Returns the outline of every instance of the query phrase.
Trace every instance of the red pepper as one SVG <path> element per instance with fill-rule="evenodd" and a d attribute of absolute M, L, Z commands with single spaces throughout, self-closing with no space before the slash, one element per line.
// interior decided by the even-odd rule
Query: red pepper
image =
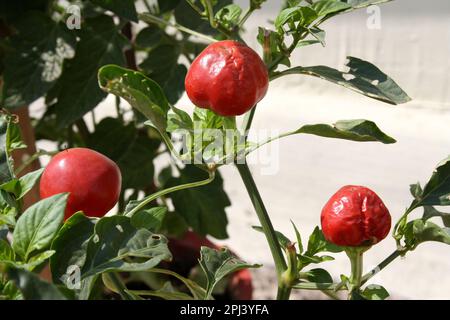
<path fill-rule="evenodd" d="M 269 82 L 267 69 L 264 63 L 255 51 L 244 44 L 236 41 L 227 40 L 214 43 L 208 46 L 193 62 L 187 74 L 185 81 L 185 88 L 188 96 L 193 103 L 198 107 L 210 109 L 219 115 L 226 116 L 235 116 L 240 115 L 246 112 L 256 105 L 265 95 L 268 89 Z"/>
<path fill-rule="evenodd" d="M 78 211 L 82 211 L 88 216 L 103 217 L 117 202 L 120 194 L 121 186 L 121 174 L 117 165 L 111 160 L 105 156 L 93 150 L 85 148 L 73 148 L 62 151 L 54 156 L 46 167 L 41 178 L 40 185 L 40 192 L 41 198 L 46 198 L 59 193 L 69 192 L 68 200 L 65 212 L 65 220 Z"/>
<path fill-rule="evenodd" d="M 391 217 L 389 211 L 376 193 L 366 187 L 360 186 L 344 186 L 331 197 L 322 210 L 321 217 L 322 230 L 326 239 L 330 242 L 340 246 L 369 246 L 377 243 L 384 239 L 389 232 L 391 224 Z"/>

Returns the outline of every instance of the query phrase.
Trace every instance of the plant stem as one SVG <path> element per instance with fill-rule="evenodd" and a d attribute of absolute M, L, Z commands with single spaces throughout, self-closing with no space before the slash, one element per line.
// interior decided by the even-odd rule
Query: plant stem
<path fill-rule="evenodd" d="M 246 12 L 245 14 L 238 24 L 238 27 L 240 30 L 250 16 L 254 12 L 255 8 L 249 7 Z"/>
<path fill-rule="evenodd" d="M 21 164 L 21 166 L 16 169 L 15 174 L 18 175 L 30 165 L 37 159 L 40 157 L 45 155 L 52 156 L 59 152 L 59 151 L 50 152 L 43 150 L 39 150 L 39 151 L 35 153 Z"/>
<path fill-rule="evenodd" d="M 106 273 L 106 276 L 111 282 L 114 286 L 118 293 L 124 301 L 125 300 L 135 300 L 127 293 L 127 289 L 126 287 L 121 280 L 117 273 L 111 272 L 113 273 Z"/>
<path fill-rule="evenodd" d="M 289 300 L 292 288 L 289 286 L 284 285 L 283 282 L 279 282 L 278 287 L 276 300 Z"/>
<path fill-rule="evenodd" d="M 283 273 L 288 269 L 279 243 L 277 239 L 276 234 L 267 211 L 258 190 L 249 168 L 245 162 L 241 164 L 236 164 L 236 166 L 244 183 L 260 222 L 270 248 L 276 268 L 278 280 L 278 290 L 277 299 L 288 299 L 290 294 L 291 289 L 287 288 L 282 278 Z"/>
<path fill-rule="evenodd" d="M 243 127 L 244 135 L 246 135 L 250 128 L 252 124 L 253 119 L 255 114 L 257 105 L 255 105 L 250 111 L 246 113 L 244 119 L 242 129 Z"/>
<path fill-rule="evenodd" d="M 375 275 L 382 270 L 393 261 L 397 258 L 407 252 L 404 251 L 397 250 L 392 253 L 384 260 L 380 263 L 374 268 L 363 276 L 361 280 L 361 285 L 363 285 Z"/>
<path fill-rule="evenodd" d="M 208 41 L 209 42 L 217 42 L 218 40 L 188 28 L 181 25 L 175 22 L 171 22 L 164 20 L 149 13 L 141 13 L 143 14 L 139 14 L 139 18 L 144 21 L 148 23 L 161 24 L 175 28 L 182 32 L 201 38 Z"/>
<path fill-rule="evenodd" d="M 192 0 L 186 0 L 186 1 L 200 16 L 204 16 L 205 15 L 205 11 L 204 13 Z"/>
<path fill-rule="evenodd" d="M 365 250 L 360 248 L 350 248 L 345 250 L 350 260 L 351 264 L 351 273 L 349 281 L 350 283 L 350 287 L 348 299 L 351 300 L 353 299 L 353 294 L 359 291 L 361 285 L 363 266 L 363 254 Z"/>
<path fill-rule="evenodd" d="M 344 288 L 338 288 L 338 284 L 330 283 L 318 283 L 310 282 L 312 283 L 306 282 L 296 284 L 291 288 L 295 289 L 308 290 L 320 290 L 324 291 L 329 290 L 336 291 L 340 290 L 344 290 Z"/>
<path fill-rule="evenodd" d="M 185 189 L 202 186 L 208 184 L 214 180 L 215 176 L 215 171 L 209 171 L 209 176 L 207 179 L 199 181 L 184 184 L 180 185 L 161 190 L 145 198 L 134 208 L 125 215 L 127 216 L 131 216 L 143 208 L 148 204 L 160 197 L 173 192 Z"/>

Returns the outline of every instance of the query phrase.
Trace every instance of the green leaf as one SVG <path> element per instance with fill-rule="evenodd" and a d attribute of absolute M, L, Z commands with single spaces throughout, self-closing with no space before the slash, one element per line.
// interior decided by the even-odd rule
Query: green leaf
<path fill-rule="evenodd" d="M 228 237 L 226 230 L 228 222 L 225 211 L 226 207 L 230 206 L 230 201 L 227 195 L 223 189 L 223 180 L 217 171 L 216 176 L 212 182 L 205 186 L 181 190 L 173 193 L 169 195 L 177 213 L 179 213 L 194 230 L 201 235 L 205 235 L 209 234 L 218 239 L 224 239 Z M 180 173 L 179 177 L 172 177 L 164 187 L 170 187 L 194 181 L 199 181 L 206 178 L 206 173 L 202 170 L 192 165 L 187 165 Z"/>
<path fill-rule="evenodd" d="M 3 74 L 4 80 L 3 92 L 4 106 L 11 108 L 26 105 L 32 102 L 46 93 L 55 83 L 62 73 L 64 59 L 73 58 L 76 41 L 74 33 L 69 31 L 64 24 L 55 22 L 48 16 L 42 13 L 36 11 L 25 14 L 14 26 L 17 32 L 11 39 L 9 44 L 10 50 L 8 50 L 4 61 L 5 69 Z"/>
<path fill-rule="evenodd" d="M 278 29 L 282 28 L 282 26 L 289 22 L 299 22 L 299 25 L 305 27 L 309 25 L 318 18 L 317 12 L 310 7 L 303 7 L 299 6 L 295 7 L 287 8 L 281 11 L 275 20 L 275 27 Z"/>
<path fill-rule="evenodd" d="M 170 103 L 175 104 L 184 92 L 184 80 L 187 73 L 187 69 L 184 65 L 177 63 L 180 55 L 180 50 L 177 45 L 169 44 L 163 44 L 151 50 L 146 58 L 139 66 L 145 73 L 149 77 L 160 85 Z"/>
<path fill-rule="evenodd" d="M 238 270 L 249 268 L 257 268 L 261 265 L 247 263 L 234 257 L 228 249 L 217 250 L 202 246 L 200 251 L 201 257 L 199 263 L 205 274 L 207 279 L 206 295 L 205 299 L 209 299 L 214 288 L 217 283 L 226 276 Z"/>
<path fill-rule="evenodd" d="M 415 200 L 412 205 L 413 207 L 425 206 L 442 205 L 440 206 L 450 205 L 450 156 L 449 156 L 438 164 L 431 177 L 423 189 L 423 191 L 419 198 L 419 200 Z"/>
<path fill-rule="evenodd" d="M 366 287 L 361 293 L 361 295 L 365 298 L 369 300 L 384 300 L 390 296 L 387 290 L 383 287 L 379 285 L 373 284 L 371 284 Z"/>
<path fill-rule="evenodd" d="M 316 227 L 313 232 L 310 236 L 309 238 L 307 250 L 305 254 L 311 257 L 320 252 L 331 252 L 335 253 L 342 252 L 343 248 L 333 244 L 327 241 L 319 227 Z"/>
<path fill-rule="evenodd" d="M 15 195 L 17 201 L 25 196 L 34 186 L 37 182 L 41 176 L 45 168 L 41 168 L 32 172 L 30 172 L 18 179 L 13 179 L 1 185 L 0 184 L 0 189 L 4 190 Z"/>
<path fill-rule="evenodd" d="M 0 183 L 4 183 L 9 181 L 15 177 L 13 166 L 13 161 L 11 155 L 13 142 L 17 140 L 18 130 L 13 128 L 17 128 L 17 124 L 13 123 L 11 117 L 5 114 L 0 114 Z"/>
<path fill-rule="evenodd" d="M 163 221 L 168 211 L 167 207 L 154 207 L 149 209 L 140 211 L 135 213 L 131 218 L 131 223 L 134 227 L 138 229 L 140 228 L 144 228 L 157 233 L 160 229 Z"/>
<path fill-rule="evenodd" d="M 307 280 L 311 282 L 320 283 L 333 283 L 333 279 L 329 272 L 323 269 L 319 268 L 315 268 L 310 270 L 306 272 Z"/>
<path fill-rule="evenodd" d="M 350 8 L 352 8 L 352 6 L 344 2 L 333 0 L 321 0 L 316 2 L 310 7 L 316 11 L 318 16 L 324 16 L 346 10 Z"/>
<path fill-rule="evenodd" d="M 54 93 L 58 102 L 54 105 L 59 127 L 64 127 L 72 123 L 94 108 L 107 95 L 97 87 L 97 73 L 100 67 L 106 64 L 116 64 L 125 65 L 123 50 L 127 42 L 114 23 L 113 18 L 103 15 L 96 18 L 86 19 L 85 23 L 79 32 L 79 41 L 74 59 L 70 60 L 65 67 L 62 75 L 58 82 Z"/>
<path fill-rule="evenodd" d="M 235 4 L 231 4 L 222 8 L 217 12 L 215 16 L 216 20 L 220 22 L 224 27 L 230 30 L 232 29 L 239 23 L 241 14 L 242 14 L 242 8 Z"/>
<path fill-rule="evenodd" d="M 291 223 L 294 229 L 296 236 L 297 243 L 299 250 L 300 253 L 302 253 L 304 249 L 303 246 L 301 236 L 299 231 L 291 219 Z"/>
<path fill-rule="evenodd" d="M 382 101 L 391 104 L 399 104 L 408 102 L 412 99 L 397 85 L 394 80 L 389 77 L 374 65 L 370 63 L 354 57 L 349 56 L 347 65 L 350 69 L 346 72 L 342 72 L 326 66 L 296 67 L 277 73 L 277 77 L 292 74 L 304 74 L 324 79 L 335 83 L 374 99 Z"/>
<path fill-rule="evenodd" d="M 173 106 L 171 108 L 172 112 L 168 114 L 167 129 L 166 127 L 167 132 L 174 132 L 178 130 L 187 130 L 191 132 L 193 131 L 193 129 L 194 125 L 191 118 L 188 113 L 184 111 Z"/>
<path fill-rule="evenodd" d="M 303 255 L 298 255 L 298 259 L 302 266 L 304 267 L 310 264 L 319 264 L 323 262 L 336 260 L 334 258 L 328 255 L 324 255 L 320 256 L 317 255 L 309 256 L 305 254 Z"/>
<path fill-rule="evenodd" d="M 33 256 L 25 263 L 18 261 L 11 263 L 10 265 L 14 266 L 15 268 L 29 270 L 27 271 L 32 271 L 37 267 L 41 265 L 51 257 L 55 252 L 56 251 L 51 250 L 48 250 L 41 252 Z"/>
<path fill-rule="evenodd" d="M 326 46 L 325 38 L 326 34 L 327 33 L 323 30 L 317 27 L 315 27 L 308 29 L 308 32 L 324 47 Z"/>
<path fill-rule="evenodd" d="M 424 206 L 424 213 L 422 219 L 425 220 L 432 219 L 430 218 L 436 217 L 440 217 L 445 227 L 450 227 L 450 213 L 446 213 L 436 210 L 434 207 L 430 206 Z"/>
<path fill-rule="evenodd" d="M 135 7 L 134 0 L 89 0 L 94 4 L 103 8 L 104 9 L 111 11 L 121 17 L 134 22 L 138 22 L 137 12 Z"/>
<path fill-rule="evenodd" d="M 30 255 L 36 251 L 46 249 L 50 244 L 57 232 L 63 220 L 68 194 L 64 193 L 53 196 L 42 200 L 36 203 L 25 211 L 18 220 L 13 233 L 13 250 L 22 258 L 24 262 L 28 262 Z"/>
<path fill-rule="evenodd" d="M 0 239 L 0 264 L 1 262 L 14 261 L 15 259 L 15 254 L 13 250 L 7 241 Z"/>
<path fill-rule="evenodd" d="M 189 227 L 186 221 L 179 213 L 175 212 L 168 212 L 163 221 L 160 232 L 168 236 L 169 237 L 176 237 L 178 238 L 183 236 L 189 228 Z"/>
<path fill-rule="evenodd" d="M 50 263 L 52 274 L 53 283 L 59 283 L 68 284 L 70 274 L 67 273 L 69 266 L 77 266 L 81 270 L 86 258 L 86 249 L 90 238 L 94 232 L 95 220 L 90 219 L 80 212 L 78 212 L 65 221 L 52 243 L 51 248 L 56 252 L 50 259 Z"/>
<path fill-rule="evenodd" d="M 210 26 L 210 24 L 207 19 L 205 19 L 198 14 L 186 1 L 180 1 L 178 6 L 174 9 L 174 15 L 177 23 L 186 27 L 197 31 L 204 34 L 213 35 L 217 35 L 218 31 Z M 216 0 L 212 2 L 214 9 L 219 8 L 232 4 L 233 0 Z M 218 10 L 214 10 L 215 12 Z"/>
<path fill-rule="evenodd" d="M 81 272 L 83 279 L 98 274 L 109 271 L 145 271 L 157 266 L 162 260 L 171 260 L 171 255 L 167 246 L 167 239 L 161 235 L 154 234 L 146 229 L 137 229 L 131 225 L 130 218 L 123 216 L 114 216 L 101 218 L 95 226 L 95 232 L 89 241 L 87 248 L 86 260 Z"/>
<path fill-rule="evenodd" d="M 17 269 L 10 269 L 8 273 L 9 277 L 21 291 L 24 299 L 29 300 L 66 300 L 66 297 L 52 284 L 47 282 L 40 279 L 38 275 L 25 270 Z"/>
<path fill-rule="evenodd" d="M 418 200 L 419 200 L 423 192 L 423 190 L 419 182 L 415 184 L 411 184 L 410 187 L 410 192 L 413 197 Z"/>
<path fill-rule="evenodd" d="M 287 57 L 281 58 L 284 54 L 280 51 L 280 47 L 283 41 L 279 33 L 260 27 L 259 26 L 258 31 L 257 39 L 261 46 L 270 48 L 270 52 L 264 52 L 264 61 L 271 62 L 280 58 L 282 59 L 280 63 L 286 66 L 290 67 L 290 61 Z"/>
<path fill-rule="evenodd" d="M 2 282 L 0 279 L 0 300 L 23 300 L 23 296 L 19 290 L 15 285 L 13 281 L 9 280 L 10 281 L 6 281 Z"/>
<path fill-rule="evenodd" d="M 276 236 L 278 241 L 282 248 L 286 248 L 293 243 L 283 234 L 281 232 L 275 231 Z M 264 233 L 263 228 L 259 226 L 252 226 L 253 229 L 259 232 Z"/>
<path fill-rule="evenodd" d="M 194 298 L 187 294 L 182 292 L 176 291 L 173 287 L 170 281 L 167 281 L 163 286 L 163 287 L 159 289 L 154 291 L 148 290 L 126 290 L 129 292 L 136 295 L 141 296 L 148 296 L 157 297 L 166 300 L 194 300 Z"/>
<path fill-rule="evenodd" d="M 297 45 L 295 46 L 298 48 L 307 46 L 315 44 L 322 43 L 320 40 L 302 40 L 304 41 L 299 41 Z"/>
<path fill-rule="evenodd" d="M 437 225 L 430 221 L 425 221 L 421 219 L 417 219 L 412 221 L 411 221 L 406 225 L 405 234 L 405 242 L 407 246 L 414 248 L 421 243 L 429 241 L 441 242 L 450 245 L 450 228 L 443 228 Z"/>
<path fill-rule="evenodd" d="M 121 120 L 113 118 L 104 118 L 97 124 L 95 132 L 90 135 L 87 142 L 88 147 L 97 151 L 105 155 L 115 162 L 119 167 L 122 174 L 122 189 L 133 188 L 147 189 L 153 186 L 154 168 L 153 161 L 157 150 L 160 144 L 160 140 L 150 139 L 146 133 L 136 129 L 134 123 L 124 124 Z"/>
<path fill-rule="evenodd" d="M 153 48 L 160 44 L 163 38 L 164 33 L 161 29 L 155 26 L 150 26 L 143 29 L 136 35 L 135 44 L 136 46 L 147 49 L 149 48 Z"/>
<path fill-rule="evenodd" d="M 325 124 L 305 125 L 293 133 L 294 134 L 302 133 L 307 134 L 311 134 L 323 137 L 341 139 L 353 141 L 358 141 L 362 142 L 366 141 L 377 141 L 386 144 L 391 144 L 397 141 L 381 131 L 374 122 L 361 119 L 356 120 L 342 120 L 338 121 L 332 126 Z"/>
<path fill-rule="evenodd" d="M 188 288 L 195 300 L 201 300 L 205 299 L 206 293 L 206 291 L 195 282 L 190 279 L 184 277 L 172 271 L 165 269 L 154 268 L 150 270 L 149 271 L 149 272 L 169 275 L 174 277 L 183 282 L 186 287 Z"/>
<path fill-rule="evenodd" d="M 176 8 L 176 7 L 180 2 L 182 0 L 158 0 L 158 5 L 160 13 L 164 13 L 172 10 Z"/>
<path fill-rule="evenodd" d="M 15 226 L 16 222 L 16 217 L 18 210 L 18 204 L 17 202 L 12 195 L 3 190 L 0 190 L 0 226 L 5 225 Z"/>
<path fill-rule="evenodd" d="M 161 88 L 157 83 L 143 75 L 142 73 L 112 65 L 108 65 L 103 67 L 99 70 L 98 77 L 100 87 L 105 91 L 121 97 L 128 101 L 131 105 L 144 115 L 161 133 L 165 132 L 167 113 L 170 107 L 168 102 Z"/>

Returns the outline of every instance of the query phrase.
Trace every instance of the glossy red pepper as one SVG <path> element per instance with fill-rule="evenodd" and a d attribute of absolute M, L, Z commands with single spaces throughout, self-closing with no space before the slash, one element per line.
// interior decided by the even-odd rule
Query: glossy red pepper
<path fill-rule="evenodd" d="M 268 89 L 269 82 L 267 69 L 264 63 L 255 51 L 244 44 L 236 41 L 227 40 L 217 42 L 210 45 L 194 60 L 187 74 L 185 81 L 185 88 L 188 96 L 193 103 L 198 107 L 210 109 L 216 113 L 223 116 L 235 116 L 240 115 L 246 112 L 256 105 L 265 95 Z"/>
<path fill-rule="evenodd" d="M 41 178 L 40 185 L 40 194 L 41 198 L 46 198 L 59 193 L 70 192 L 65 212 L 65 220 L 78 211 L 82 211 L 88 216 L 102 217 L 117 203 L 120 194 L 121 186 L 121 174 L 117 165 L 111 160 L 105 156 L 93 150 L 85 148 L 73 148 L 62 151 L 53 157 L 45 169 Z"/>
<path fill-rule="evenodd" d="M 391 227 L 391 217 L 389 211 L 376 193 L 366 187 L 364 186 L 344 186 L 331 197 L 322 210 L 321 217 L 322 230 L 324 235 L 327 240 L 337 245 L 344 246 L 369 246 L 378 243 L 386 237 Z"/>

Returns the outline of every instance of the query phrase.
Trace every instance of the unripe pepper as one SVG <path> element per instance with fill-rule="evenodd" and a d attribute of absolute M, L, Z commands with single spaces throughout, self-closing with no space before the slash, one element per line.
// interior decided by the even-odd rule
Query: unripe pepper
<path fill-rule="evenodd" d="M 391 223 L 391 217 L 389 211 L 376 193 L 366 187 L 349 185 L 343 187 L 334 194 L 325 205 L 321 214 L 321 222 L 323 234 L 328 241 L 341 246 L 348 246 L 352 247 L 359 246 L 369 246 L 378 243 L 386 237 L 390 229 Z"/>
<path fill-rule="evenodd" d="M 267 69 L 264 63 L 255 51 L 244 44 L 236 41 L 227 40 L 217 42 L 210 45 L 194 60 L 187 74 L 185 81 L 185 88 L 188 96 L 193 103 L 198 107 L 210 109 L 220 116 L 235 116 L 243 114 L 249 110 L 264 97 L 268 89 L 269 82 Z"/>

